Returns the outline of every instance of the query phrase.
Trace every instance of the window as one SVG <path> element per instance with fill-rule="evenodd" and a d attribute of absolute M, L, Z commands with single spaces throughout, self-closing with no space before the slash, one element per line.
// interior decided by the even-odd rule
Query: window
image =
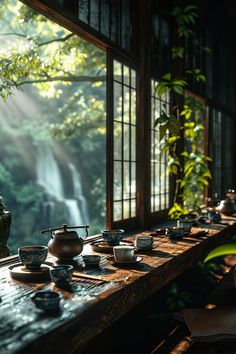
<path fill-rule="evenodd" d="M 136 153 L 136 131 L 137 127 L 136 122 L 136 71 L 116 60 L 114 60 L 113 65 L 113 139 L 114 143 L 113 164 L 113 218 L 114 222 L 136 217 L 136 166 L 137 162 Z"/>
<path fill-rule="evenodd" d="M 59 226 L 64 222 L 71 225 L 88 223 L 90 235 L 96 233 L 105 227 L 106 198 L 106 53 L 52 22 L 33 12 L 19 1 L 9 0 L 7 8 L 1 7 L 1 63 L 3 75 L 9 75 L 8 65 L 10 60 L 14 66 L 14 52 L 20 52 L 22 61 L 17 60 L 14 74 L 18 82 L 24 81 L 6 101 L 0 100 L 0 192 L 8 209 L 12 214 L 12 221 L 9 245 L 12 253 L 21 245 L 47 243 L 48 239 L 40 235 L 40 229 Z M 31 70 L 28 78 L 21 72 Z"/>
<path fill-rule="evenodd" d="M 151 84 L 151 104 L 152 108 L 151 121 L 151 212 L 163 211 L 168 209 L 170 205 L 170 196 L 169 179 L 168 175 L 167 166 L 168 152 L 162 152 L 162 147 L 160 139 L 160 131 L 159 126 L 154 127 L 155 120 L 160 117 L 162 110 L 169 114 L 169 93 L 164 94 L 160 98 L 157 94 L 157 88 L 158 82 L 152 79 Z"/>

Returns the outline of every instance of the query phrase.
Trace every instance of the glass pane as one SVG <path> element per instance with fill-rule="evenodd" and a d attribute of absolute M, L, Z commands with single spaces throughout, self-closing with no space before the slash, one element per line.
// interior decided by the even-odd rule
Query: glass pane
<path fill-rule="evenodd" d="M 124 86 L 123 92 L 124 96 L 124 118 L 123 116 L 124 122 L 129 123 L 130 121 L 130 89 L 128 87 Z"/>
<path fill-rule="evenodd" d="M 113 210 L 114 216 L 113 215 L 114 221 L 116 221 L 121 220 L 122 218 L 122 202 L 114 202 L 113 206 Z"/>
<path fill-rule="evenodd" d="M 79 19 L 84 22 L 87 23 L 88 23 L 88 4 L 89 0 L 79 0 Z"/>
<path fill-rule="evenodd" d="M 130 217 L 130 202 L 128 201 L 124 201 L 123 203 L 124 217 L 123 215 L 124 219 L 126 219 Z"/>
<path fill-rule="evenodd" d="M 131 126 L 131 159 L 132 161 L 136 161 L 136 128 L 135 126 Z"/>
<path fill-rule="evenodd" d="M 114 162 L 114 200 L 121 200 L 122 198 L 122 170 L 121 166 L 122 166 L 121 162 Z"/>
<path fill-rule="evenodd" d="M 130 185 L 131 191 L 131 198 L 135 198 L 136 196 L 136 163 L 131 163 L 131 187 Z"/>
<path fill-rule="evenodd" d="M 122 82 L 122 64 L 116 61 L 114 61 L 114 80 L 121 82 Z"/>
<path fill-rule="evenodd" d="M 131 202 L 131 217 L 135 217 L 136 215 L 136 199 L 132 199 Z"/>
<path fill-rule="evenodd" d="M 130 196 L 130 186 L 131 188 L 130 181 L 130 175 L 129 166 L 130 164 L 126 162 L 123 163 L 124 169 L 124 186 L 123 197 L 124 199 L 128 199 Z"/>
<path fill-rule="evenodd" d="M 90 24 L 94 29 L 98 31 L 99 29 L 99 10 L 98 6 L 99 4 L 99 0 L 91 0 L 90 3 Z"/>
<path fill-rule="evenodd" d="M 128 67 L 124 65 L 123 68 L 123 81 L 125 85 L 129 86 L 130 84 L 130 71 Z"/>
<path fill-rule="evenodd" d="M 136 89 L 136 72 L 135 71 L 131 69 L 131 87 L 135 89 Z"/>
<path fill-rule="evenodd" d="M 114 157 L 115 160 L 121 160 L 122 156 L 122 139 L 121 141 L 122 135 L 122 124 L 118 122 L 114 122 Z"/>
<path fill-rule="evenodd" d="M 136 91 L 132 89 L 131 92 L 131 113 L 130 111 L 131 117 L 131 124 L 135 125 L 136 123 Z"/>
<path fill-rule="evenodd" d="M 123 144 L 123 148 L 124 160 L 129 160 L 130 158 L 129 150 L 130 144 L 130 126 L 126 124 L 124 124 L 123 127 L 124 135 Z"/>
<path fill-rule="evenodd" d="M 106 36 L 109 37 L 109 30 L 110 12 L 110 7 L 109 0 L 100 0 L 101 4 L 100 6 L 101 12 L 101 17 L 100 15 L 101 21 L 101 33 Z"/>
<path fill-rule="evenodd" d="M 122 120 L 122 87 L 120 83 L 114 82 L 114 120 Z"/>

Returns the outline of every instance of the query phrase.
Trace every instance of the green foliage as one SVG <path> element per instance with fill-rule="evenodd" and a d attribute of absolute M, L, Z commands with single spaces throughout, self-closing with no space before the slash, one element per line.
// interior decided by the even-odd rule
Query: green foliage
<path fill-rule="evenodd" d="M 204 262 L 208 262 L 208 261 L 218 257 L 220 257 L 228 255 L 236 255 L 236 243 L 230 243 L 223 245 L 216 248 L 208 254 L 209 255 L 205 258 Z"/>
<path fill-rule="evenodd" d="M 183 8 L 181 8 L 177 6 L 176 5 L 171 13 L 171 14 L 174 18 L 177 24 L 178 28 L 178 36 L 181 37 L 187 38 L 191 36 L 193 32 L 191 27 L 196 24 L 196 20 L 198 17 L 198 7 L 194 5 L 188 5 Z"/>
<path fill-rule="evenodd" d="M 176 103 L 169 114 L 164 106 L 160 116 L 157 118 L 154 124 L 159 126 L 160 132 L 160 138 L 162 142 L 162 151 L 169 151 L 168 162 L 168 172 L 175 176 L 175 192 L 173 205 L 169 212 L 170 218 L 177 218 L 182 214 L 187 214 L 189 210 L 200 211 L 204 189 L 208 186 L 209 180 L 211 176 L 208 166 L 209 158 L 204 154 L 203 145 L 204 116 L 206 107 L 200 100 L 190 95 L 186 95 L 185 90 L 188 87 L 190 79 L 198 83 L 206 80 L 200 68 L 195 68 L 186 70 L 181 77 L 173 77 L 171 73 L 166 73 L 156 87 L 156 92 L 160 97 L 167 92 L 170 92 Z M 198 17 L 198 8 L 193 5 L 189 5 L 183 8 L 175 7 L 171 13 L 177 23 L 178 37 L 186 39 L 193 35 L 193 28 Z M 172 47 L 172 57 L 184 60 L 185 53 L 183 47 Z M 185 148 L 183 153 L 179 154 L 177 149 L 181 135 L 184 139 Z M 183 96 L 184 104 L 179 104 L 179 96 Z"/>
<path fill-rule="evenodd" d="M 104 227 L 105 183 L 105 104 L 106 94 L 105 90 L 106 68 L 105 53 L 34 11 L 17 0 L 1 0 L 0 19 L 1 24 L 0 37 L 1 42 L 0 55 L 1 76 L 0 81 L 0 95 L 6 102 L 6 106 L 1 108 L 4 112 L 10 111 L 8 104 L 23 91 L 27 96 L 28 101 L 21 104 L 28 105 L 29 115 L 25 116 L 25 110 L 20 107 L 19 102 L 16 111 L 12 110 L 8 120 L 2 113 L 0 136 L 1 143 L 0 158 L 0 191 L 4 197 L 7 206 L 13 215 L 13 221 L 9 245 L 14 253 L 19 245 L 39 242 L 39 231 L 41 227 L 41 218 L 44 192 L 36 181 L 36 150 L 39 145 L 60 146 L 67 159 L 69 158 L 81 173 L 83 190 L 88 203 L 91 227 L 90 231 L 95 233 Z M 63 205 L 55 200 L 51 200 L 55 205 L 52 217 L 55 226 L 60 225 L 64 217 Z M 37 113 L 30 108 L 37 104 Z M 23 151 L 23 145 L 27 152 Z"/>
<path fill-rule="evenodd" d="M 174 282 L 175 283 L 172 283 L 168 293 L 167 295 L 166 306 L 168 312 L 172 312 L 181 310 L 192 303 L 192 298 L 190 293 L 181 289 L 178 284 Z"/>

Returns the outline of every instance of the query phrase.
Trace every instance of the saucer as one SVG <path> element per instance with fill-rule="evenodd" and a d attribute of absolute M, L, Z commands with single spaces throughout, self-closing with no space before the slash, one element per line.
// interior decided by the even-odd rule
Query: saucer
<path fill-rule="evenodd" d="M 39 269 L 37 270 L 32 271 L 26 268 L 25 267 L 22 263 L 16 263 L 8 267 L 11 278 L 16 280 L 25 281 L 50 281 L 50 275 L 49 270 L 52 268 L 50 264 L 46 263 L 43 263 Z"/>
<path fill-rule="evenodd" d="M 97 240 L 99 241 L 92 241 L 90 244 L 92 248 L 92 250 L 96 252 L 107 253 L 113 253 L 113 245 L 109 245 L 106 241 L 102 240 Z M 128 246 L 133 245 L 133 242 L 131 241 L 122 241 L 118 244 L 121 246 Z"/>
<path fill-rule="evenodd" d="M 114 256 L 111 256 L 107 258 L 107 260 L 112 262 L 113 263 L 118 265 L 122 265 L 124 266 L 136 264 L 140 262 L 143 258 L 139 256 L 135 256 L 132 260 L 124 262 L 116 262 Z"/>

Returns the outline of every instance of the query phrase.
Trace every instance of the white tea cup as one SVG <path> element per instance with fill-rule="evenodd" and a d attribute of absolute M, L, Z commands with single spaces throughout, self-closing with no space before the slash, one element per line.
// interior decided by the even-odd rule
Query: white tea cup
<path fill-rule="evenodd" d="M 130 262 L 134 260 L 134 255 L 135 247 L 133 246 L 114 246 L 113 249 L 113 251 L 115 262 L 119 263 L 123 263 Z"/>

